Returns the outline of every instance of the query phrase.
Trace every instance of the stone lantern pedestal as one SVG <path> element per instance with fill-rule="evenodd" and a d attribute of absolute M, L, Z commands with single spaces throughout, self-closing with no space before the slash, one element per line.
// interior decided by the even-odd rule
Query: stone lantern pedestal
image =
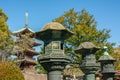
<path fill-rule="evenodd" d="M 98 61 L 100 62 L 101 66 L 101 71 L 103 76 L 103 80 L 114 80 L 113 77 L 114 79 L 114 75 L 116 71 L 114 69 L 114 63 L 115 59 L 110 56 L 107 51 L 107 47 L 104 47 L 104 51 L 103 56 L 100 57 Z"/>
<path fill-rule="evenodd" d="M 82 64 L 80 66 L 81 70 L 85 73 L 85 80 L 95 80 L 95 74 L 99 67 L 99 65 L 100 64 L 96 63 L 95 53 L 99 48 L 95 46 L 95 45 L 90 42 L 85 42 L 83 43 L 79 46 L 77 50 L 74 51 L 77 53 L 83 54 L 82 55 Z"/>
<path fill-rule="evenodd" d="M 48 55 L 44 54 L 46 55 L 41 55 L 43 56 L 39 58 L 39 61 L 40 63 L 44 68 L 47 72 L 48 78 L 48 80 L 61 80 L 61 75 L 64 68 L 70 61 L 70 58 L 69 57 L 65 57 L 65 55 L 61 56 L 63 58 L 59 58 L 60 56 L 59 54 L 59 57 L 57 57 L 54 55 Z M 47 56 L 47 57 L 46 58 L 46 56 Z M 48 56 L 49 56 L 49 57 L 48 58 Z"/>
<path fill-rule="evenodd" d="M 38 59 L 40 64 L 42 65 L 47 72 L 48 76 L 48 80 L 61 80 L 61 75 L 64 68 L 71 60 L 69 57 L 64 54 L 64 40 L 70 37 L 73 33 L 66 29 L 60 24 L 56 22 L 53 22 L 46 24 L 41 31 L 37 32 L 36 33 L 36 38 L 40 40 L 44 41 L 44 53 L 46 53 L 38 58 L 40 59 Z"/>

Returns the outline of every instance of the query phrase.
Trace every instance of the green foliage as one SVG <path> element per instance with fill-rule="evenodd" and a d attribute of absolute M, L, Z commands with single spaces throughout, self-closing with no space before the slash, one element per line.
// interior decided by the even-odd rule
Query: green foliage
<path fill-rule="evenodd" d="M 116 61 L 115 64 L 115 68 L 116 70 L 120 70 L 120 61 Z"/>
<path fill-rule="evenodd" d="M 41 74 L 47 74 L 47 72 L 38 62 L 37 65 L 35 67 L 38 73 Z"/>
<path fill-rule="evenodd" d="M 115 64 L 115 68 L 116 70 L 120 70 L 120 47 L 118 47 L 114 49 L 114 53 L 113 53 L 110 55 L 116 59 Z"/>
<path fill-rule="evenodd" d="M 79 12 L 75 12 L 74 9 L 71 9 L 67 12 L 66 12 L 61 16 L 53 20 L 54 22 L 58 22 L 62 24 L 63 24 L 63 26 L 69 29 L 73 32 L 74 32 L 74 35 L 70 38 L 66 40 L 66 46 L 67 48 L 71 48 L 74 49 L 78 47 L 82 42 L 93 42 L 96 46 L 103 47 L 104 45 L 108 46 L 108 47 L 110 51 L 111 54 L 112 50 L 112 46 L 115 44 L 113 43 L 111 43 L 107 42 L 107 39 L 110 38 L 110 33 L 109 35 L 110 30 L 102 29 L 104 30 L 97 30 L 97 23 L 94 18 L 93 15 L 91 15 L 84 9 Z M 96 56 L 97 56 L 98 59 L 101 54 L 99 51 Z M 70 50 L 72 49 L 68 49 Z M 71 53 L 73 53 L 72 51 Z"/>
<path fill-rule="evenodd" d="M 1 10 L 3 9 L 0 9 L 0 52 L 3 54 L 0 55 L 2 58 L 2 59 L 7 57 L 12 49 L 13 47 L 13 43 L 14 45 L 13 38 L 12 40 L 10 29 L 9 31 L 8 26 L 6 22 L 8 18 L 6 14 Z"/>
<path fill-rule="evenodd" d="M 3 62 L 4 61 L 0 62 L 0 80 L 25 80 L 23 76 L 23 75 L 18 67 L 13 63 L 9 61 L 5 61 Z"/>

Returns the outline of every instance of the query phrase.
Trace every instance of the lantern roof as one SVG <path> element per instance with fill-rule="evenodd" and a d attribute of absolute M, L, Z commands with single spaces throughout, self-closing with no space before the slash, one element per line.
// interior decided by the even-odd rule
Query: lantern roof
<path fill-rule="evenodd" d="M 99 47 L 95 46 L 92 42 L 83 42 L 83 43 L 79 45 L 79 46 L 75 51 L 76 53 L 80 53 L 85 51 L 86 50 L 95 50 L 95 51 L 99 50 Z"/>
<path fill-rule="evenodd" d="M 65 27 L 61 24 L 57 22 L 52 22 L 47 24 L 42 28 L 41 32 L 44 31 L 49 30 L 47 29 L 54 30 L 65 30 Z"/>
<path fill-rule="evenodd" d="M 107 61 L 112 60 L 114 61 L 115 60 L 112 56 L 108 55 L 104 55 L 100 57 L 99 60 L 100 61 L 104 61 L 109 60 Z"/>
<path fill-rule="evenodd" d="M 116 61 L 115 60 L 112 56 L 111 57 L 107 51 L 107 47 L 105 45 L 103 49 L 104 51 L 104 52 L 102 56 L 100 57 L 98 61 L 110 61 L 108 60 L 112 61 Z"/>
<path fill-rule="evenodd" d="M 36 38 L 39 39 L 44 40 L 42 41 L 46 40 L 50 39 L 49 40 L 53 38 L 52 35 L 55 34 L 57 37 L 57 34 L 58 33 L 62 33 L 60 34 L 60 38 L 58 39 L 66 39 L 72 35 L 73 35 L 73 33 L 67 29 L 61 24 L 57 22 L 51 22 L 47 24 L 42 28 L 43 29 L 37 32 L 36 33 Z M 56 32 L 58 32 L 56 33 L 52 33 L 56 31 Z"/>

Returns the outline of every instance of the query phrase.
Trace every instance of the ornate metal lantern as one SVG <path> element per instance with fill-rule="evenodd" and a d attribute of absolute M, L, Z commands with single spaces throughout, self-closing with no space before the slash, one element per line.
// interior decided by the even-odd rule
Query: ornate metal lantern
<path fill-rule="evenodd" d="M 44 48 L 45 54 L 39 57 L 39 61 L 44 68 L 46 71 L 47 69 L 48 75 L 48 80 L 61 80 L 61 73 L 65 66 L 70 62 L 70 58 L 64 54 L 64 40 L 70 37 L 73 33 L 66 29 L 59 23 L 55 22 L 51 22 L 51 23 L 46 24 L 41 31 L 37 32 L 36 33 L 36 38 L 40 40 L 44 41 Z"/>
<path fill-rule="evenodd" d="M 113 79 L 115 72 L 114 67 L 114 63 L 115 59 L 109 55 L 109 53 L 107 51 L 107 47 L 105 45 L 103 50 L 104 50 L 103 56 L 100 57 L 98 61 L 100 62 L 101 66 L 101 71 L 103 76 L 103 80 L 113 80 Z"/>
<path fill-rule="evenodd" d="M 100 49 L 93 44 L 94 43 L 88 42 L 84 42 L 81 44 L 80 45 L 78 48 L 78 49 L 75 50 L 76 53 L 81 53 L 82 55 L 82 64 L 80 66 L 82 70 L 85 74 L 85 76 L 86 80 L 95 80 L 95 73 L 98 69 L 99 68 L 99 64 L 97 62 L 96 64 L 95 52 Z"/>

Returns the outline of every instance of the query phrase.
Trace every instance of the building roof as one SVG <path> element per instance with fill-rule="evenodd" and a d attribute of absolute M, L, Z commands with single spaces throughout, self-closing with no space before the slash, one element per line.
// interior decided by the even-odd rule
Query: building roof
<path fill-rule="evenodd" d="M 35 42 L 34 42 L 32 47 L 38 46 L 42 44 Z"/>
<path fill-rule="evenodd" d="M 22 59 L 21 60 L 17 60 L 18 63 L 19 61 L 22 65 L 24 62 L 24 65 L 30 64 L 35 65 L 36 63 L 36 61 L 34 60 Z"/>
<path fill-rule="evenodd" d="M 30 56 L 39 55 L 39 52 L 37 52 L 33 50 L 28 49 L 25 51 L 27 55 L 32 55 Z"/>
<path fill-rule="evenodd" d="M 36 55 L 40 55 L 38 54 L 40 53 L 30 49 L 25 49 L 18 47 L 20 46 L 15 46 L 12 52 L 15 56 L 16 55 L 24 53 L 26 55 L 35 56 Z"/>
<path fill-rule="evenodd" d="M 19 30 L 12 32 L 14 33 L 12 34 L 17 36 L 18 34 L 27 32 L 32 33 L 36 33 L 34 31 L 27 26 L 25 26 L 25 27 Z"/>

